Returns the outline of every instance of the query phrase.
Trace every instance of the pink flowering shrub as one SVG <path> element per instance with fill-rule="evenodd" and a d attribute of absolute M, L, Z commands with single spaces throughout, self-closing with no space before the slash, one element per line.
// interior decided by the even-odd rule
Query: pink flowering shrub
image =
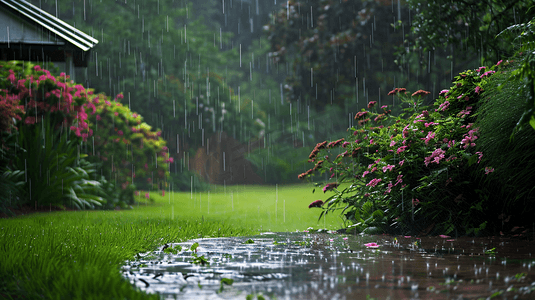
<path fill-rule="evenodd" d="M 122 185 L 130 185 L 134 183 L 137 188 L 150 189 L 164 186 L 169 174 L 169 165 L 171 161 L 168 156 L 168 149 L 165 142 L 151 126 L 143 122 L 143 118 L 129 109 L 127 105 L 121 104 L 122 94 L 117 95 L 114 99 L 109 99 L 105 94 L 98 94 L 91 99 L 95 106 L 95 114 L 89 118 L 91 124 L 94 129 L 94 136 L 88 146 L 88 154 L 96 160 L 102 162 L 103 175 L 108 175 Z"/>
<path fill-rule="evenodd" d="M 117 188 L 132 195 L 126 197 L 133 201 L 134 183 L 147 179 L 146 188 L 156 185 L 164 186 L 169 174 L 169 165 L 172 161 L 168 155 L 168 150 L 158 131 L 154 131 L 150 126 L 143 122 L 141 116 L 132 112 L 120 102 L 122 94 L 113 99 L 103 94 L 95 95 L 93 91 L 73 82 L 63 73 L 59 76 L 54 76 L 47 70 L 27 62 L 23 64 L 18 62 L 1 62 L 0 67 L 0 131 L 2 139 L 2 151 L 11 153 L 9 147 L 4 143 L 5 137 L 16 133 L 23 126 L 32 128 L 40 125 L 45 121 L 49 124 L 58 136 L 66 132 L 72 134 L 79 146 L 79 151 L 90 162 L 99 164 L 98 179 L 103 175 L 108 183 L 113 182 L 113 189 Z"/>
<path fill-rule="evenodd" d="M 474 218 L 466 218 L 481 212 L 481 201 L 475 189 L 468 187 L 475 174 L 491 176 L 492 166 L 485 165 L 475 147 L 478 141 L 478 130 L 474 125 L 479 93 L 485 83 L 494 73 L 482 69 L 465 71 L 456 77 L 452 88 L 441 91 L 435 103 L 429 107 L 422 106 L 423 98 L 430 93 L 421 90 L 411 93 L 402 88 L 397 88 L 390 92 L 402 102 L 403 112 L 398 116 L 393 116 L 388 106 L 378 107 L 374 101 L 355 115 L 357 126 L 348 129 L 351 133 L 348 137 L 331 142 L 326 141 L 317 145 L 309 156 L 309 161 L 314 167 L 298 176 L 303 179 L 317 175 L 327 173 L 330 182 L 316 185 L 322 186 L 324 192 L 332 191 L 333 195 L 324 202 L 322 215 L 341 209 L 349 228 L 354 228 L 358 231 L 371 232 L 369 228 L 403 232 L 434 231 L 447 234 L 454 230 L 469 232 L 471 228 L 485 225 L 473 223 Z"/>

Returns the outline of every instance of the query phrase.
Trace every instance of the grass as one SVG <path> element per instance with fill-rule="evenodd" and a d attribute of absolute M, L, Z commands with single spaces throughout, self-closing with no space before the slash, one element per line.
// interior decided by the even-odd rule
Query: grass
<path fill-rule="evenodd" d="M 195 193 L 182 193 L 150 194 L 155 202 L 135 206 L 133 210 L 111 211 L 83 211 L 43 213 L 0 221 L 0 298 L 15 299 L 158 299 L 153 295 L 148 295 L 133 288 L 121 275 L 119 269 L 123 262 L 134 257 L 136 253 L 149 251 L 164 243 L 184 241 L 192 238 L 246 235 L 254 234 L 260 231 L 288 231 L 303 230 L 309 227 L 335 229 L 341 227 L 336 216 L 329 215 L 326 221 L 317 222 L 319 210 L 306 208 L 312 200 L 328 198 L 323 193 L 314 195 L 309 186 L 296 185 L 278 187 L 248 186 L 218 187 L 209 192 Z"/>

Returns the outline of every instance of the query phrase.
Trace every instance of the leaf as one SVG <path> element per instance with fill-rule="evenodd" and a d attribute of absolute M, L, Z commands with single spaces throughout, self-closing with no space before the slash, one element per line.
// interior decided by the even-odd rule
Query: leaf
<path fill-rule="evenodd" d="M 199 246 L 198 242 L 196 242 L 193 244 L 192 245 L 190 249 L 191 251 L 195 251 L 198 247 Z"/>

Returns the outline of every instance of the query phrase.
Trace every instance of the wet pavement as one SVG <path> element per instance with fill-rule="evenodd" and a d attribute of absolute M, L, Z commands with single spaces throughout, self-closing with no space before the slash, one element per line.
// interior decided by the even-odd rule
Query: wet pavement
<path fill-rule="evenodd" d="M 419 239 L 413 237 L 365 236 L 301 232 L 297 233 L 267 233 L 250 237 L 208 238 L 164 245 L 156 251 L 140 254 L 135 261 L 129 261 L 123 268 L 123 274 L 135 286 L 150 293 L 160 293 L 163 299 L 262 299 L 368 299 L 485 299 L 492 296 L 496 299 L 535 299 L 535 242 L 506 238 L 471 238 L 427 237 Z M 377 242 L 376 248 L 364 246 L 371 242 Z"/>

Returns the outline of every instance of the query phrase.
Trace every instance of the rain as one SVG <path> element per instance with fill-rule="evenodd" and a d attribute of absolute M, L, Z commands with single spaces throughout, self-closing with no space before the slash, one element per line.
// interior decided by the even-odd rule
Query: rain
<path fill-rule="evenodd" d="M 215 233 L 157 243 L 157 249 L 136 249 L 136 255 L 120 265 L 122 279 L 134 289 L 166 299 L 277 299 L 425 298 L 490 297 L 497 295 L 527 299 L 535 290 L 532 251 L 535 228 L 529 217 L 534 210 L 532 142 L 535 116 L 533 106 L 535 74 L 531 69 L 535 42 L 533 5 L 528 1 L 501 0 L 493 4 L 384 0 L 117 0 L 0 0 L 1 91 L 2 173 L 2 213 L 11 218 L 20 206 L 36 211 L 71 210 L 104 210 L 125 213 L 151 207 L 178 226 L 181 216 L 195 216 L 200 224 L 216 220 L 240 226 L 251 225 L 256 233 L 237 238 Z"/>

